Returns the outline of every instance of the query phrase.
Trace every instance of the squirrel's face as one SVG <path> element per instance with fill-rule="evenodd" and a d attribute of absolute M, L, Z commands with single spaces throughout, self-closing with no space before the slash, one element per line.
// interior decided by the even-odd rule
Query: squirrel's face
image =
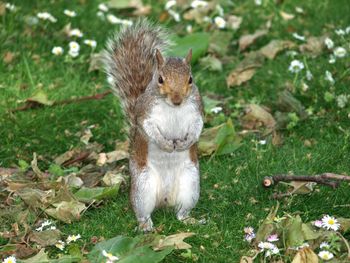
<path fill-rule="evenodd" d="M 165 61 L 159 51 L 157 50 L 156 54 L 158 65 L 158 76 L 157 80 L 160 94 L 165 96 L 168 103 L 174 106 L 179 106 L 189 95 L 191 93 L 193 82 L 192 74 L 191 73 L 190 62 L 192 54 L 191 49 L 185 59 L 177 58 L 167 58 Z"/>

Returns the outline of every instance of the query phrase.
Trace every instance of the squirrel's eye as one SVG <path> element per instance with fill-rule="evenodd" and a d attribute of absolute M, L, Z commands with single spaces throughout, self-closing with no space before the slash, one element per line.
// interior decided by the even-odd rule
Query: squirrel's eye
<path fill-rule="evenodd" d="M 192 84 L 193 80 L 191 75 L 188 82 L 190 84 Z"/>
<path fill-rule="evenodd" d="M 163 76 L 159 76 L 158 81 L 159 84 L 163 84 L 164 82 L 163 78 L 161 77 Z"/>

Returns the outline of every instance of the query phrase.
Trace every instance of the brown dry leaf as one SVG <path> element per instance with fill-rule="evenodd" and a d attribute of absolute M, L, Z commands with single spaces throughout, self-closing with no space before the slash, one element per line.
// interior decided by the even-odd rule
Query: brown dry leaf
<path fill-rule="evenodd" d="M 61 33 L 62 33 L 67 36 L 69 37 L 69 36 L 71 29 L 71 23 L 69 23 L 65 25 L 61 31 Z"/>
<path fill-rule="evenodd" d="M 254 259 L 252 257 L 244 256 L 240 259 L 240 263 L 253 263 Z"/>
<path fill-rule="evenodd" d="M 33 153 L 33 160 L 31 161 L 31 165 L 32 169 L 39 179 L 44 179 L 48 177 L 38 168 L 37 161 L 37 157 L 36 153 Z"/>
<path fill-rule="evenodd" d="M 312 36 L 307 38 L 307 42 L 304 44 L 299 46 L 299 48 L 300 52 L 305 53 L 310 53 L 315 56 L 320 55 L 323 51 L 325 47 L 325 43 L 324 42 L 326 38 L 326 36 L 323 36 L 317 37 Z"/>
<path fill-rule="evenodd" d="M 252 44 L 259 38 L 267 34 L 269 32 L 266 30 L 258 30 L 252 34 L 244 35 L 240 37 L 239 42 L 239 48 L 242 52 L 244 50 Z"/>
<path fill-rule="evenodd" d="M 58 240 L 60 240 L 61 233 L 59 230 L 55 229 L 53 230 L 46 230 L 38 232 L 39 231 L 33 231 L 29 236 L 29 240 L 38 244 L 43 247 L 50 246 L 56 244 Z"/>
<path fill-rule="evenodd" d="M 247 55 L 245 59 L 236 66 L 234 70 L 230 73 L 226 79 L 227 85 L 229 87 L 234 86 L 238 86 L 247 81 L 251 79 L 255 73 L 256 69 L 262 66 L 264 61 L 264 56 L 261 54 L 257 52 L 252 52 Z"/>
<path fill-rule="evenodd" d="M 267 58 L 270 59 L 274 59 L 278 53 L 286 49 L 290 49 L 295 47 L 296 45 L 294 42 L 285 40 L 271 40 L 270 43 L 260 49 L 259 52 Z"/>
<path fill-rule="evenodd" d="M 150 14 L 152 10 L 152 6 L 148 5 L 144 6 L 141 6 L 134 11 L 133 14 L 133 15 L 138 16 L 146 16 Z"/>
<path fill-rule="evenodd" d="M 97 53 L 95 53 L 91 54 L 89 63 L 89 67 L 88 72 L 96 71 L 104 69 L 103 68 L 103 53 L 101 52 Z"/>
<path fill-rule="evenodd" d="M 314 251 L 307 247 L 304 248 L 299 250 L 297 254 L 295 256 L 292 262 L 293 263 L 317 263 L 319 262 L 318 257 L 315 253 Z"/>
<path fill-rule="evenodd" d="M 192 247 L 192 246 L 185 242 L 183 240 L 186 238 L 194 235 L 194 233 L 190 232 L 186 233 L 180 233 L 168 236 L 167 235 L 164 239 L 160 239 L 157 245 L 153 246 L 153 248 L 155 251 L 162 250 L 170 246 L 174 246 L 176 250 L 177 249 L 188 249 Z"/>
<path fill-rule="evenodd" d="M 315 182 L 305 182 L 293 181 L 289 183 L 286 183 L 292 187 L 292 189 L 290 192 L 294 194 L 307 194 L 313 191 L 316 184 Z"/>
<path fill-rule="evenodd" d="M 3 56 L 3 60 L 5 64 L 9 64 L 14 60 L 16 56 L 15 53 L 11 52 L 12 51 L 7 51 Z"/>
<path fill-rule="evenodd" d="M 102 180 L 103 184 L 107 186 L 112 186 L 127 182 L 126 181 L 125 178 L 121 173 L 120 173 L 112 171 L 108 171 L 104 176 Z"/>
<path fill-rule="evenodd" d="M 74 148 L 74 149 L 68 151 L 55 158 L 54 161 L 57 165 L 61 165 L 70 160 L 74 157 L 80 154 L 82 150 L 78 148 Z"/>
<path fill-rule="evenodd" d="M 232 29 L 235 30 L 239 29 L 240 26 L 242 22 L 243 18 L 238 16 L 233 15 L 229 15 L 227 19 L 227 26 Z"/>
<path fill-rule="evenodd" d="M 16 244 L 16 249 L 15 253 L 16 257 L 21 259 L 22 258 L 27 258 L 37 252 L 37 250 L 25 244 Z"/>
<path fill-rule="evenodd" d="M 78 201 L 71 201 L 69 202 L 65 201 L 61 201 L 63 202 L 53 204 L 54 208 L 50 208 L 45 210 L 46 213 L 51 216 L 66 223 L 70 223 L 74 220 L 79 220 L 81 212 L 86 209 L 85 204 L 84 204 Z"/>
<path fill-rule="evenodd" d="M 294 16 L 296 15 L 292 14 L 282 11 L 280 11 L 280 14 L 283 19 L 287 21 L 290 20 L 294 19 L 296 17 Z"/>
<path fill-rule="evenodd" d="M 246 106 L 245 111 L 245 115 L 241 118 L 242 126 L 246 129 L 255 129 L 259 128 L 263 126 L 267 128 L 267 132 L 270 132 L 274 130 L 276 125 L 276 122 L 272 115 L 266 110 L 262 107 L 256 104 L 250 104 Z"/>
<path fill-rule="evenodd" d="M 212 2 L 208 2 L 208 5 L 198 8 L 193 8 L 189 10 L 183 14 L 183 18 L 186 20 L 195 20 L 196 23 L 200 24 L 204 22 L 205 22 L 205 18 L 209 13 L 209 12 L 215 8 L 215 4 L 214 1 L 210 1 Z"/>
<path fill-rule="evenodd" d="M 31 188 L 26 188 L 22 189 L 18 189 L 20 190 L 16 192 L 20 197 L 29 207 L 38 208 L 44 208 L 49 202 L 50 204 L 51 197 L 52 199 L 54 195 L 54 191 L 43 191 L 39 189 Z"/>

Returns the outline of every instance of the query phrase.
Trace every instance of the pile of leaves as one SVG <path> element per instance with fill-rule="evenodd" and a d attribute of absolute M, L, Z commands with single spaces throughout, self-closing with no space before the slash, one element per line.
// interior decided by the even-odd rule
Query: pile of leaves
<path fill-rule="evenodd" d="M 283 216 L 278 216 L 279 203 L 277 206 L 272 208 L 265 220 L 263 220 L 256 233 L 252 227 L 245 227 L 245 240 L 250 243 L 252 248 L 247 255 L 241 258 L 241 263 L 247 263 L 252 262 L 257 258 L 268 260 L 268 262 L 274 262 L 313 263 L 318 263 L 320 259 L 324 261 L 333 260 L 330 262 L 349 262 L 350 258 L 350 248 L 348 239 L 344 237 L 349 233 L 350 227 L 350 218 L 337 218 L 327 215 L 323 216 L 323 218 L 308 222 L 304 222 L 299 214 L 290 214 L 284 213 Z"/>

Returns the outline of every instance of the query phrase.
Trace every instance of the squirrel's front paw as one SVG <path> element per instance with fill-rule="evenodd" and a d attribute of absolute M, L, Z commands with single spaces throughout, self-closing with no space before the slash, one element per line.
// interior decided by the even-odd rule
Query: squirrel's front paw
<path fill-rule="evenodd" d="M 178 151 L 183 151 L 189 149 L 192 144 L 193 144 L 192 140 L 189 140 L 188 138 L 184 140 L 176 140 L 175 143 L 175 150 Z"/>

